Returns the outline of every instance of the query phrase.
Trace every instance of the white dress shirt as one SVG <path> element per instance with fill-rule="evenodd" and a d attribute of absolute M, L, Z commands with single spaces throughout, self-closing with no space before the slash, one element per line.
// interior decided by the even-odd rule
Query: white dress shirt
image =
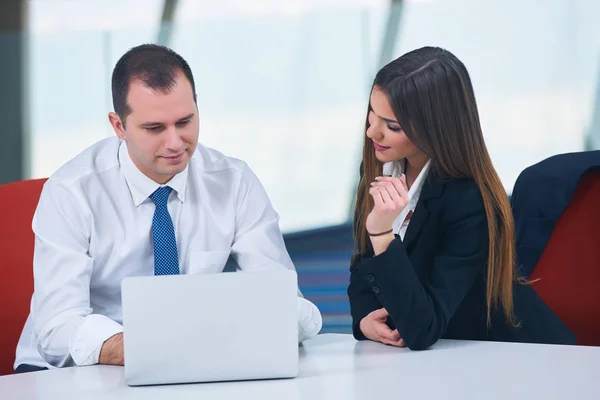
<path fill-rule="evenodd" d="M 139 171 L 130 158 L 125 142 L 114 136 L 98 142 L 64 165 L 45 183 L 32 223 L 35 239 L 34 262 L 34 290 L 30 312 L 17 347 L 15 366 L 26 364 L 47 367 L 96 364 L 104 341 L 122 331 L 121 282 L 125 277 L 154 275 L 154 263 L 151 227 L 155 206 L 149 196 L 160 186 Z M 279 226 L 279 216 L 273 209 L 266 193 L 258 179 L 243 161 L 227 157 L 199 144 L 186 169 L 172 178 L 167 184 L 173 189 L 168 201 L 168 208 L 174 224 L 181 274 L 221 273 L 231 253 L 241 270 L 261 270 L 294 267 L 285 247 Z M 315 336 L 321 328 L 322 322 L 320 311 L 298 292 L 299 341 Z"/>
<path fill-rule="evenodd" d="M 393 222 L 393 232 L 399 235 L 403 240 L 411 220 L 406 218 L 410 212 L 414 212 L 419 199 L 422 187 L 428 173 L 431 160 L 428 160 L 408 192 L 409 202 Z M 383 166 L 383 174 L 395 177 L 400 177 L 403 172 L 403 165 L 405 160 L 386 162 Z"/>

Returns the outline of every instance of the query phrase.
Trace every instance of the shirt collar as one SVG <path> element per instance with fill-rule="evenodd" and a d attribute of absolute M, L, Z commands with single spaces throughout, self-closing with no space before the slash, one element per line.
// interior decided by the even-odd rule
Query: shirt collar
<path fill-rule="evenodd" d="M 154 181 L 141 172 L 134 164 L 128 152 L 126 141 L 121 141 L 118 154 L 119 162 L 132 197 L 133 202 L 136 207 L 146 200 L 157 189 L 162 186 L 168 186 L 172 188 L 181 202 L 185 202 L 185 195 L 189 165 L 180 173 L 176 174 L 167 184 L 162 185 Z"/>
<path fill-rule="evenodd" d="M 428 172 L 431 162 L 430 158 L 426 163 L 408 192 L 409 198 L 419 195 L 422 188 L 424 180 Z M 405 160 L 401 160 L 388 162 L 383 165 L 383 175 L 389 175 L 395 177 L 400 177 L 403 173 L 403 167 Z"/>
<path fill-rule="evenodd" d="M 409 202 L 394 221 L 393 226 L 394 231 L 397 232 L 403 223 L 406 217 L 410 211 L 414 211 L 418 202 L 422 188 L 429 170 L 431 160 L 429 159 L 419 174 L 408 192 Z M 383 167 L 383 175 L 390 175 L 394 177 L 399 177 L 403 172 L 403 168 L 404 160 L 386 162 Z"/>

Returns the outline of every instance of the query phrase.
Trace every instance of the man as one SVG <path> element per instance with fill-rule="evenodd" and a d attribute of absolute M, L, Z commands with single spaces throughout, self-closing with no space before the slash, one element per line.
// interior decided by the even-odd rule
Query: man
<path fill-rule="evenodd" d="M 96 143 L 59 169 L 45 184 L 33 220 L 35 239 L 34 264 L 34 291 L 30 313 L 17 347 L 15 370 L 21 372 L 64 366 L 101 364 L 124 365 L 120 283 L 126 276 L 206 273 L 222 271 L 231 253 L 242 270 L 294 268 L 286 251 L 275 212 L 260 182 L 245 163 L 198 144 L 199 121 L 193 75 L 186 61 L 170 49 L 155 45 L 142 45 L 128 51 L 116 64 L 112 78 L 113 111 L 108 116 L 116 136 Z M 317 308 L 299 295 L 299 341 L 315 336 L 321 328 L 321 316 Z"/>

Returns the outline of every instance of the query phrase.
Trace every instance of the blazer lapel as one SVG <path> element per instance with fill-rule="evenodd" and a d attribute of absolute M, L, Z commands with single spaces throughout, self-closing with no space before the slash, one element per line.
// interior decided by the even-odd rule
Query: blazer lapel
<path fill-rule="evenodd" d="M 405 248 L 408 249 L 416 239 L 421 229 L 429 217 L 428 203 L 430 199 L 439 197 L 441 195 L 443 187 L 443 181 L 430 175 L 423 184 L 420 197 L 407 229 L 404 240 Z"/>

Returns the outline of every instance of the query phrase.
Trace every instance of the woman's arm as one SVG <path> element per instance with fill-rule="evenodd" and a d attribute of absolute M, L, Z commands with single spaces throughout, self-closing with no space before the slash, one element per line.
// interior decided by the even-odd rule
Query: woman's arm
<path fill-rule="evenodd" d="M 372 312 L 383 307 L 362 275 L 357 271 L 357 267 L 361 262 L 361 257 L 350 266 L 350 283 L 347 291 L 349 299 L 352 319 L 352 329 L 354 337 L 358 340 L 363 340 L 367 339 L 362 332 L 360 328 L 360 321 L 366 316 Z"/>

